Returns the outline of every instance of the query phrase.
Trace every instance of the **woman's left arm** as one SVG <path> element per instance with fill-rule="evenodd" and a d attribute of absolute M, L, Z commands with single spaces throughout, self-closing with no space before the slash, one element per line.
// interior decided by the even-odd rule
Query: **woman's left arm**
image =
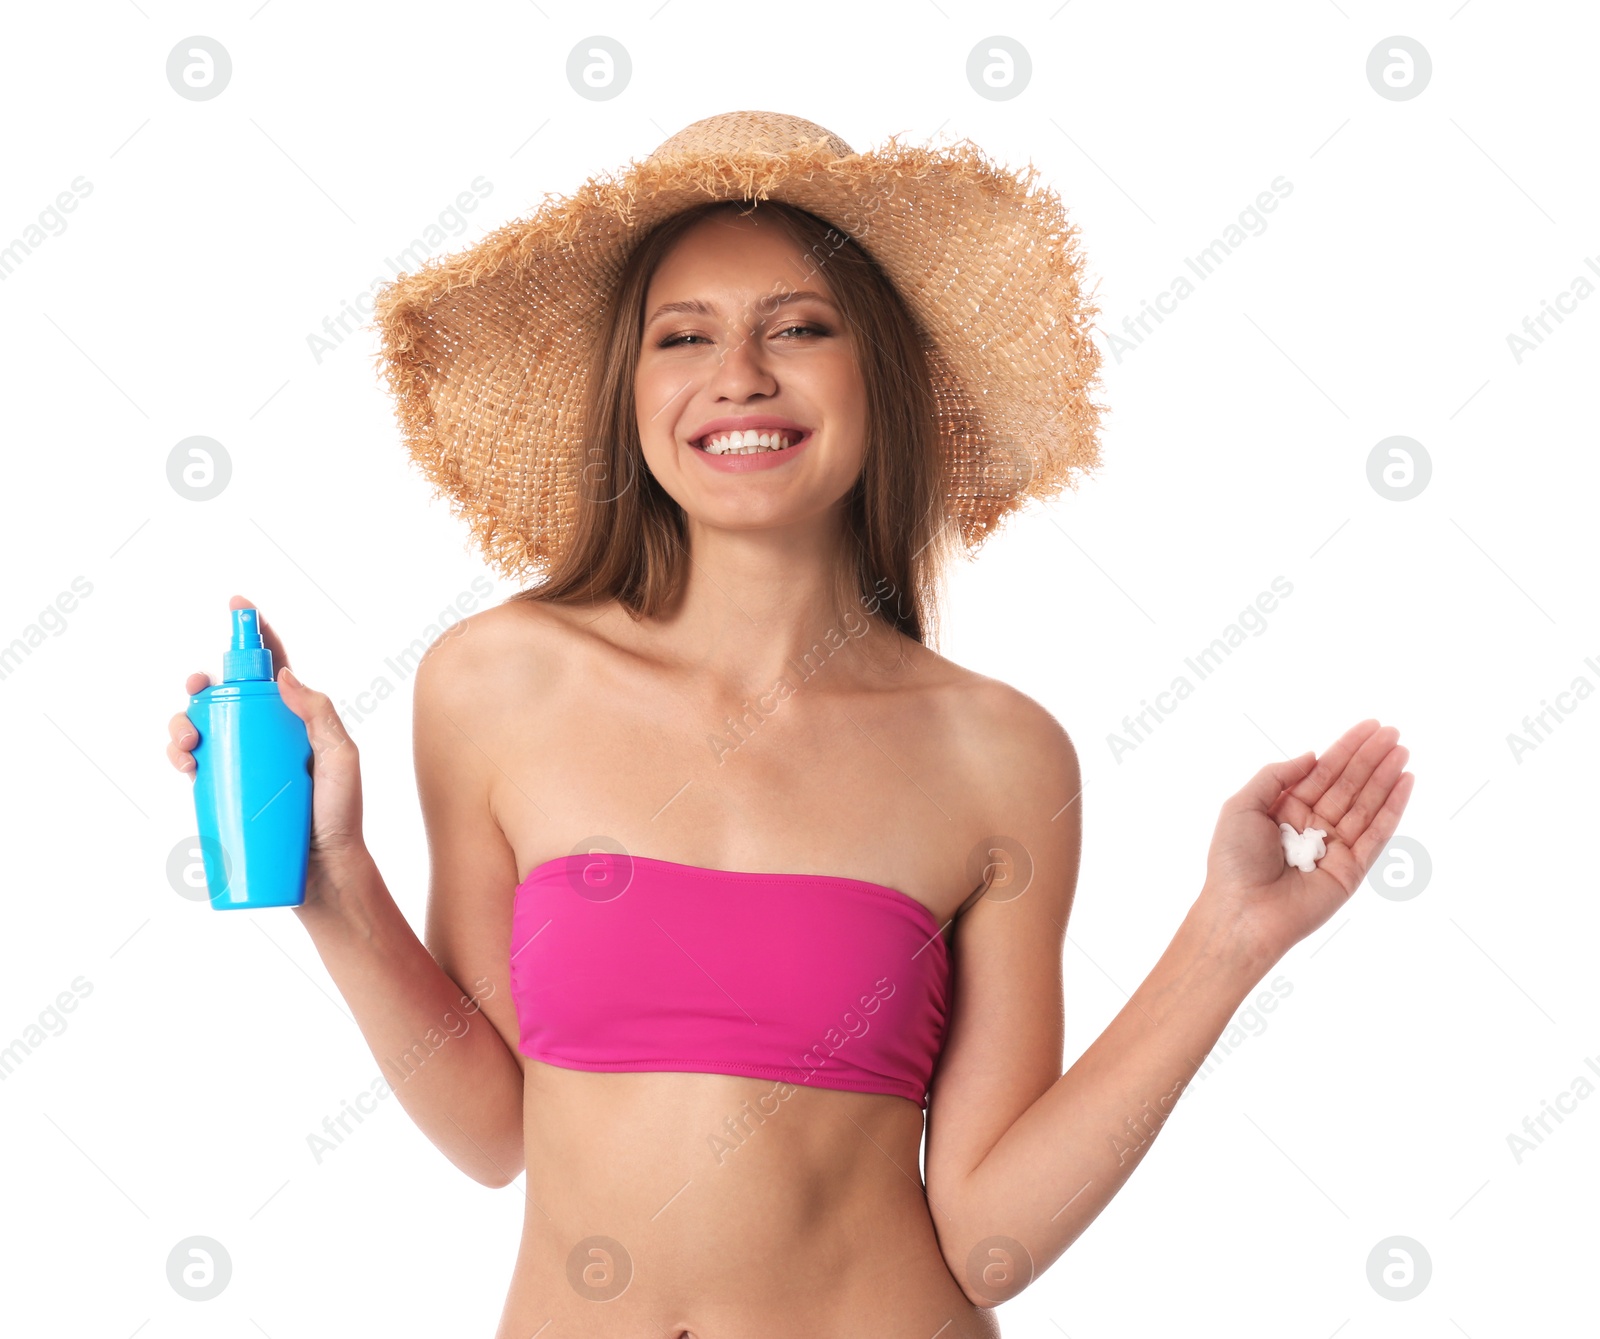
<path fill-rule="evenodd" d="M 1009 714 L 1023 729 L 998 788 L 1011 816 L 1009 830 L 1034 865 L 1032 883 L 1021 891 L 998 885 L 963 917 L 956 938 L 954 1007 L 929 1106 L 927 1196 L 942 1252 L 954 1278 L 974 1304 L 991 1307 L 1016 1295 L 1066 1250 L 1117 1193 L 1149 1148 L 1193 1074 L 1258 982 L 1291 946 L 1326 922 L 1353 893 L 1396 828 L 1414 781 L 1396 730 L 1369 719 L 1351 728 L 1326 752 L 1266 766 L 1221 808 L 1202 890 L 1156 965 L 1110 1024 L 1063 1076 L 1061 1072 L 1061 951 L 1075 886 L 1081 837 L 1078 765 L 1070 742 L 1050 715 L 1027 699 Z M 1285 864 L 1278 822 L 1324 829 L 1326 853 L 1309 873 Z"/>

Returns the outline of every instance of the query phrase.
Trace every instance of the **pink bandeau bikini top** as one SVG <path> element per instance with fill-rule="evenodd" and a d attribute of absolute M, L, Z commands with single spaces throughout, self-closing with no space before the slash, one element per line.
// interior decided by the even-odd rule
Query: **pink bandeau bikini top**
<path fill-rule="evenodd" d="M 950 967 L 946 944 L 932 912 L 908 893 L 847 877 L 726 871 L 637 856 L 598 853 L 561 856 L 536 866 L 515 891 L 509 973 L 522 1054 L 559 1067 L 595 1071 L 679 1071 L 735 1074 L 810 1086 L 903 1096 L 923 1107 L 946 1028 Z"/>

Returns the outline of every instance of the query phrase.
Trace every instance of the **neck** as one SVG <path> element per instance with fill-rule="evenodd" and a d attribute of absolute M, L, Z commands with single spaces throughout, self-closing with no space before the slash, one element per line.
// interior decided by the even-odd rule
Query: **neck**
<path fill-rule="evenodd" d="M 712 529 L 690 520 L 688 573 L 678 601 L 659 618 L 658 626 L 672 652 L 686 664 L 693 664 L 733 692 L 766 691 L 780 679 L 795 680 L 798 665 L 803 676 L 837 655 L 878 649 L 901 639 L 870 612 L 850 581 L 841 589 L 838 567 L 849 560 L 837 526 L 810 524 L 736 531 Z"/>

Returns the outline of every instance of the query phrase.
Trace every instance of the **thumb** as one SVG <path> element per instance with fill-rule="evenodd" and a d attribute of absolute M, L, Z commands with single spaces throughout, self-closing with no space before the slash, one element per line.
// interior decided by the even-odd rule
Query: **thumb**
<path fill-rule="evenodd" d="M 1222 808 L 1224 813 L 1246 811 L 1266 811 L 1284 791 L 1306 776 L 1315 762 L 1315 751 L 1308 751 L 1295 758 L 1266 765 L 1256 773 L 1249 783 L 1227 801 Z"/>
<path fill-rule="evenodd" d="M 278 681 L 282 701 L 306 724 L 308 739 L 317 757 L 353 744 L 329 697 L 304 685 L 285 664 L 279 672 Z"/>

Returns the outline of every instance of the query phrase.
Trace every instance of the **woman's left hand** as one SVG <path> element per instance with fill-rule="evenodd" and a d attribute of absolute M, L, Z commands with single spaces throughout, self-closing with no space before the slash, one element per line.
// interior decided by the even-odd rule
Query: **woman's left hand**
<path fill-rule="evenodd" d="M 1200 900 L 1235 939 L 1231 946 L 1250 962 L 1272 964 L 1295 944 L 1325 923 L 1353 894 L 1396 829 L 1416 778 L 1402 769 L 1410 752 L 1397 744 L 1399 730 L 1368 719 L 1350 728 L 1319 760 L 1313 753 L 1266 767 L 1223 805 L 1207 859 L 1207 876 Z M 1310 826 L 1324 830 L 1326 853 L 1308 873 L 1286 863 L 1278 823 L 1290 823 L 1298 833 Z"/>

